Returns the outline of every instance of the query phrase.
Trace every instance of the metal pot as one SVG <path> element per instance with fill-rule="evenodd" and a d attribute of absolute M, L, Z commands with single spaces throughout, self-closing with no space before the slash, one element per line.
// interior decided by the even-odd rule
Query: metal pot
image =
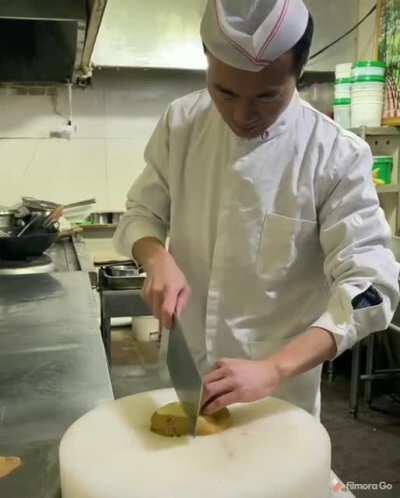
<path fill-rule="evenodd" d="M 116 225 L 119 224 L 121 219 L 124 214 L 123 212 L 112 212 L 114 213 L 110 213 L 112 218 L 112 224 Z"/>
<path fill-rule="evenodd" d="M 89 220 L 93 223 L 99 225 L 106 225 L 111 223 L 110 214 L 111 213 L 102 212 L 104 213 L 93 213 L 89 216 Z"/>
<path fill-rule="evenodd" d="M 107 268 L 108 272 L 111 276 L 128 277 L 135 277 L 140 275 L 140 270 L 136 267 L 133 265 L 114 265 L 112 266 L 108 266 Z"/>
<path fill-rule="evenodd" d="M 5 231 L 9 230 L 13 227 L 15 222 L 14 211 L 8 210 L 4 210 L 0 208 L 0 230 Z"/>

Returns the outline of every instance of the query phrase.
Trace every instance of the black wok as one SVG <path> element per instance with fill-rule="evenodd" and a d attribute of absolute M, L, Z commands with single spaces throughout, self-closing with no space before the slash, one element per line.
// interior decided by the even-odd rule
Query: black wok
<path fill-rule="evenodd" d="M 22 260 L 41 256 L 47 249 L 51 247 L 58 237 L 58 231 L 48 232 L 25 234 L 20 237 L 12 236 L 5 238 L 0 238 L 0 259 L 7 260 Z"/>

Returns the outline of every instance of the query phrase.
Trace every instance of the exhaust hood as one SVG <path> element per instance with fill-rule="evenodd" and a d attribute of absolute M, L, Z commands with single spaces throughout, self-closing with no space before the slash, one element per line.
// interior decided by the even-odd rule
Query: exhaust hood
<path fill-rule="evenodd" d="M 194 69 L 194 70 L 205 69 L 206 63 L 200 38 L 200 23 L 206 0 L 108 0 L 93 55 L 94 66 Z M 358 0 L 337 0 L 333 2 L 317 0 L 304 0 L 313 15 L 316 29 L 315 34 L 313 52 L 328 44 L 357 22 L 358 16 Z M 315 71 L 333 71 L 335 64 L 356 58 L 356 36 L 349 36 L 327 52 L 310 63 L 309 69 Z"/>
<path fill-rule="evenodd" d="M 84 47 L 88 12 L 85 0 L 0 0 L 0 43 L 3 48 L 0 52 L 0 83 L 6 83 L 41 84 L 54 83 L 63 83 L 74 81 L 81 62 L 81 58 Z"/>
<path fill-rule="evenodd" d="M 91 77 L 93 67 L 130 67 L 203 70 L 207 67 L 199 32 L 200 23 L 206 0 L 0 0 L 0 83 L 61 83 L 81 81 Z M 313 51 L 327 44 L 355 20 L 357 11 L 357 0 L 336 0 L 335 6 L 316 0 L 305 0 L 315 19 L 316 30 Z M 347 37 L 324 55 L 309 64 L 308 69 L 320 71 L 332 70 L 335 64 L 344 60 L 354 60 L 356 45 L 354 37 Z"/>
<path fill-rule="evenodd" d="M 200 37 L 200 23 L 205 5 L 205 0 L 108 0 L 103 19 L 93 53 L 93 63 L 95 67 L 135 67 L 202 70 L 206 68 L 206 62 Z"/>

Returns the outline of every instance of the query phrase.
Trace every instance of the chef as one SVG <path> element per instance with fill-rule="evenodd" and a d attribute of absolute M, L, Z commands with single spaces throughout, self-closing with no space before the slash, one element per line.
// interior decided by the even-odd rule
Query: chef
<path fill-rule="evenodd" d="M 174 101 L 162 116 L 145 151 L 146 167 L 128 194 L 127 209 L 115 235 L 116 248 L 143 265 L 147 274 L 143 294 L 153 313 L 167 329 L 175 316 L 180 316 L 189 344 L 205 376 L 204 413 L 210 413 L 236 402 L 251 402 L 271 395 L 288 400 L 318 417 L 320 412 L 320 384 L 322 363 L 333 359 L 374 331 L 384 330 L 390 322 L 399 299 L 398 278 L 399 268 L 389 248 L 390 233 L 371 178 L 372 160 L 369 146 L 300 99 L 295 87 L 308 57 L 313 33 L 313 20 L 302 0 L 208 0 L 200 31 L 208 63 L 207 88 Z M 169 236 L 169 251 L 164 247 Z"/>

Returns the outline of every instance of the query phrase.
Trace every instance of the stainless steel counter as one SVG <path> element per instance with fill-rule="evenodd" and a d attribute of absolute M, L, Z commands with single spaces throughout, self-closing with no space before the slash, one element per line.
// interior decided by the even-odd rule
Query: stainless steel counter
<path fill-rule="evenodd" d="M 67 241 L 52 247 L 51 255 L 56 264 L 56 272 L 50 275 L 38 275 L 0 278 L 0 455 L 20 456 L 24 464 L 15 473 L 0 481 L 0 498 L 60 498 L 58 459 L 59 440 L 66 429 L 78 418 L 103 401 L 113 398 L 106 358 L 98 325 L 95 301 L 88 274 L 91 270 L 91 263 L 86 254 L 84 244 L 78 241 L 73 247 Z M 169 382 L 159 376 L 159 372 L 153 372 L 148 378 L 132 383 L 132 393 L 166 386 Z M 400 239 L 394 241 L 393 251 L 400 262 Z M 339 496 L 349 497 L 350 493 Z"/>
<path fill-rule="evenodd" d="M 93 261 L 87 250 L 86 245 L 83 239 L 79 237 L 64 237 L 66 238 L 59 239 L 47 252 L 55 264 L 55 272 L 63 272 L 82 271 L 87 272 L 94 288 L 97 283 L 97 273 L 93 263 Z"/>
<path fill-rule="evenodd" d="M 113 399 L 113 394 L 106 359 L 97 321 L 96 307 L 87 272 L 75 272 L 0 278 L 0 455 L 21 456 L 24 465 L 13 474 L 0 481 L 0 497 L 5 498 L 55 498 L 59 496 L 58 445 L 63 432 L 78 418 L 103 401 Z"/>

